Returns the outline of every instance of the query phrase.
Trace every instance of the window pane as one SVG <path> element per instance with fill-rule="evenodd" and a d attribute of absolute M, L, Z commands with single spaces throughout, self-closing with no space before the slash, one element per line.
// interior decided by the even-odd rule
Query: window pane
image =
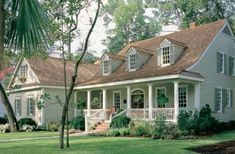
<path fill-rule="evenodd" d="M 105 61 L 103 61 L 103 74 L 108 74 L 109 72 L 109 61 L 107 60 Z"/>
<path fill-rule="evenodd" d="M 187 107 L 187 88 L 185 87 L 179 87 L 179 107 L 183 107 L 181 108 Z"/>
<path fill-rule="evenodd" d="M 169 64 L 170 62 L 170 48 L 168 47 L 164 47 L 162 51 L 162 55 L 163 61 L 162 60 L 163 64 Z"/>
<path fill-rule="evenodd" d="M 136 62 L 137 64 L 136 58 L 136 54 L 132 54 L 130 55 L 129 56 L 129 69 L 131 70 L 136 69 Z"/>
<path fill-rule="evenodd" d="M 120 109 L 120 103 L 121 99 L 120 101 L 121 97 L 120 99 L 120 93 L 114 93 L 114 105 L 115 109 Z"/>

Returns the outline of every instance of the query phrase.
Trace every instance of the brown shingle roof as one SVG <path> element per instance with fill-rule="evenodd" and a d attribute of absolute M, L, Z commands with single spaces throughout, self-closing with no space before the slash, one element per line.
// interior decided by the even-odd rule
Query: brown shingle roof
<path fill-rule="evenodd" d="M 28 62 L 30 66 L 36 75 L 40 82 L 40 84 L 54 86 L 63 86 L 64 84 L 63 66 L 63 62 L 62 60 L 58 58 L 48 57 L 47 59 L 33 58 L 27 59 Z M 98 71 L 99 69 L 99 65 L 91 64 L 80 64 L 78 70 L 78 76 L 76 82 L 77 83 L 81 83 L 87 81 L 93 77 Z M 67 84 L 69 84 L 71 80 L 71 76 L 73 71 L 74 65 L 74 63 L 70 61 L 68 61 L 67 64 Z"/>
<path fill-rule="evenodd" d="M 103 83 L 118 81 L 136 79 L 144 78 L 149 77 L 166 75 L 177 74 L 181 73 L 193 64 L 199 59 L 201 55 L 206 49 L 224 24 L 226 20 L 220 20 L 218 21 L 207 24 L 202 25 L 192 28 L 190 28 L 167 35 L 149 39 L 141 41 L 134 42 L 128 45 L 121 50 L 117 55 L 124 56 L 128 51 L 131 46 L 138 47 L 152 52 L 153 55 L 150 58 L 142 67 L 135 71 L 130 72 L 126 71 L 126 61 L 115 71 L 111 75 L 101 76 L 98 72 L 90 81 L 79 84 L 80 85 L 85 85 Z M 158 67 L 157 64 L 156 49 L 165 38 L 171 39 L 181 43 L 182 44 L 187 47 L 183 52 L 180 58 L 172 65 L 164 67 Z"/>

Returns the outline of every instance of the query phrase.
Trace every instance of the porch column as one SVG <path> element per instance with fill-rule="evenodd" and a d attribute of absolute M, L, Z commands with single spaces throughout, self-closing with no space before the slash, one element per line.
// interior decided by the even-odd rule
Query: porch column
<path fill-rule="evenodd" d="M 45 119 L 44 114 L 45 116 L 44 109 L 45 108 L 41 108 L 40 115 L 41 113 L 41 120 L 40 118 L 41 123 L 40 124 L 41 126 L 45 125 Z M 41 90 L 41 95 L 45 94 L 44 93 L 44 89 Z"/>
<path fill-rule="evenodd" d="M 152 84 L 148 84 L 148 94 L 149 108 L 149 120 L 152 120 L 153 118 L 153 88 Z"/>
<path fill-rule="evenodd" d="M 87 90 L 87 116 L 90 116 L 91 102 L 91 91 L 89 90 Z"/>
<path fill-rule="evenodd" d="M 131 109 L 131 90 L 130 86 L 127 86 L 127 108 L 128 110 Z"/>
<path fill-rule="evenodd" d="M 174 81 L 174 103 L 175 113 L 175 117 L 174 121 L 177 122 L 178 115 L 179 111 L 179 81 Z"/>
<path fill-rule="evenodd" d="M 77 91 L 75 91 L 74 96 L 74 102 L 75 100 L 74 105 L 75 105 L 74 110 L 74 117 L 77 117 L 77 102 L 78 104 L 77 99 Z"/>
<path fill-rule="evenodd" d="M 200 109 L 200 82 L 199 82 L 195 84 L 194 85 L 194 105 L 195 109 L 199 111 Z"/>
<path fill-rule="evenodd" d="M 103 91 L 103 110 L 105 111 L 107 107 L 107 90 L 105 89 L 101 90 Z"/>

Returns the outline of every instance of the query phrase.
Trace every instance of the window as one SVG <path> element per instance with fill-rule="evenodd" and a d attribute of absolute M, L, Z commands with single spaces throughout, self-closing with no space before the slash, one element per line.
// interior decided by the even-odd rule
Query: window
<path fill-rule="evenodd" d="M 187 86 L 180 86 L 179 89 L 179 107 L 182 108 L 186 108 L 187 107 L 188 97 L 188 91 Z"/>
<path fill-rule="evenodd" d="M 34 98 L 33 97 L 29 97 L 28 99 L 27 97 L 27 115 L 35 115 L 35 105 Z"/>
<path fill-rule="evenodd" d="M 226 105 L 227 107 L 231 107 L 231 90 L 229 89 L 227 89 L 227 93 L 225 94 L 227 94 L 226 99 Z"/>
<path fill-rule="evenodd" d="M 222 95 L 222 89 L 220 88 L 216 88 L 215 93 L 215 111 L 220 112 L 221 114 L 222 110 L 222 98 L 223 100 Z"/>
<path fill-rule="evenodd" d="M 109 60 L 105 60 L 104 62 L 103 60 L 103 75 L 106 75 L 110 73 L 110 69 Z"/>
<path fill-rule="evenodd" d="M 170 64 L 170 47 L 169 46 L 167 47 L 163 47 L 162 50 L 162 63 L 163 65 Z"/>
<path fill-rule="evenodd" d="M 218 66 L 217 67 L 218 73 L 224 73 L 225 61 L 225 55 L 222 53 L 218 52 L 217 56 L 217 60 Z"/>
<path fill-rule="evenodd" d="M 137 66 L 137 55 L 135 54 L 130 54 L 129 57 L 129 70 L 136 70 Z"/>
<path fill-rule="evenodd" d="M 21 75 L 20 73 L 21 78 L 26 78 L 27 72 L 27 67 L 28 66 L 24 65 L 22 66 L 21 67 Z"/>
<path fill-rule="evenodd" d="M 115 92 L 113 93 L 113 97 L 114 101 L 113 99 L 114 103 L 114 105 L 116 112 L 119 108 L 120 110 L 121 104 L 121 93 L 119 92 Z"/>
<path fill-rule="evenodd" d="M 235 58 L 230 56 L 229 57 L 229 75 L 232 76 L 232 75 L 235 76 Z"/>
<path fill-rule="evenodd" d="M 15 101 L 15 115 L 21 115 L 21 99 L 20 98 L 16 98 Z"/>
<path fill-rule="evenodd" d="M 161 87 L 156 89 L 156 94 L 157 98 L 162 95 L 166 96 L 166 87 Z M 165 107 L 165 103 L 164 105 L 161 105 L 159 102 L 158 104 L 158 99 L 156 99 L 157 101 L 158 107 Z"/>

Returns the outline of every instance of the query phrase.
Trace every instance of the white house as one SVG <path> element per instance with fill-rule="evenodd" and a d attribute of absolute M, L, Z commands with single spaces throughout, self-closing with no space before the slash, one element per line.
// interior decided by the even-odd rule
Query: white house
<path fill-rule="evenodd" d="M 235 108 L 233 105 L 235 86 L 235 39 L 227 20 L 220 20 L 212 23 L 197 26 L 193 25 L 189 28 L 181 31 L 158 37 L 132 43 L 123 48 L 118 54 L 114 55 L 109 53 L 105 53 L 101 56 L 100 61 L 93 64 L 83 64 L 79 67 L 78 78 L 71 103 L 72 107 L 77 102 L 82 100 L 86 102 L 86 108 L 87 126 L 100 121 L 107 121 L 112 118 L 112 108 L 124 110 L 117 115 L 125 114 L 133 119 L 153 120 L 161 113 L 165 115 L 168 121 L 176 121 L 180 110 L 198 110 L 206 104 L 209 104 L 214 114 L 219 120 L 224 121 L 235 120 Z M 17 118 L 30 117 L 34 119 L 40 124 L 44 124 L 50 121 L 60 120 L 62 108 L 56 102 L 54 97 L 59 95 L 63 99 L 63 67 L 61 59 L 51 58 L 43 60 L 34 58 L 32 59 L 21 59 L 16 68 L 8 90 L 10 99 L 15 110 Z M 35 107 L 35 100 L 38 100 L 43 93 L 47 93 L 53 97 L 46 105 L 45 109 L 39 110 Z M 169 103 L 160 106 L 156 98 L 160 95 L 164 95 L 169 99 Z M 77 109 L 70 107 L 70 118 L 79 114 Z M 68 74 L 72 73 L 73 63 L 68 63 Z M 92 103 L 94 99 L 99 100 L 100 104 L 96 104 Z"/>

